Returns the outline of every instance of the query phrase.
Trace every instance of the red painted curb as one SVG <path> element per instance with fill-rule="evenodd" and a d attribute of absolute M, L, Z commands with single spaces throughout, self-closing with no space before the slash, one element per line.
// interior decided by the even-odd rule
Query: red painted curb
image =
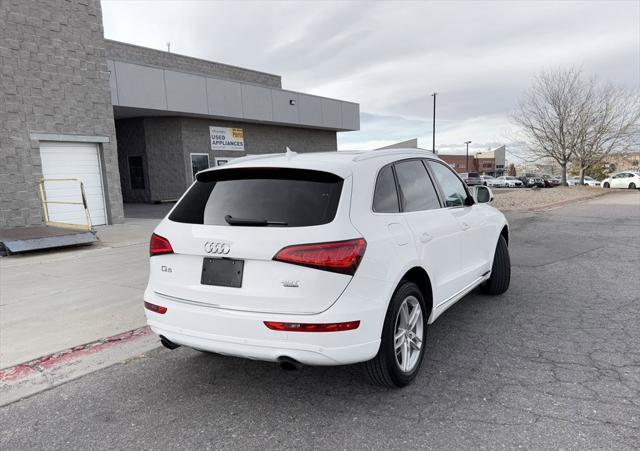
<path fill-rule="evenodd" d="M 109 337 L 45 356 L 8 368 L 0 370 L 0 383 L 16 382 L 27 377 L 32 374 L 45 372 L 60 366 L 71 363 L 85 356 L 98 353 L 152 334 L 151 329 L 147 326 Z"/>

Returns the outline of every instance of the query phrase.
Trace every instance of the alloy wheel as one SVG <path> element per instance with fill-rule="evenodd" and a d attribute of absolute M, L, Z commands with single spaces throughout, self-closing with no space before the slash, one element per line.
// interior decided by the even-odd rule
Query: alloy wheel
<path fill-rule="evenodd" d="M 394 333 L 394 347 L 396 362 L 399 368 L 406 373 L 411 372 L 416 366 L 419 361 L 422 350 L 424 334 L 423 315 L 420 303 L 416 297 L 412 296 L 408 296 L 403 301 L 396 317 Z"/>

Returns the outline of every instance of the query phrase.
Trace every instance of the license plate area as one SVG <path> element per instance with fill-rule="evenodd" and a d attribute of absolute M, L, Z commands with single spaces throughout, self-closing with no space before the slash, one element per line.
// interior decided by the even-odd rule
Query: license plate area
<path fill-rule="evenodd" d="M 205 257 L 203 261 L 201 277 L 201 285 L 209 285 L 240 288 L 242 284 L 244 261 L 240 260 L 224 258 L 213 258 Z"/>

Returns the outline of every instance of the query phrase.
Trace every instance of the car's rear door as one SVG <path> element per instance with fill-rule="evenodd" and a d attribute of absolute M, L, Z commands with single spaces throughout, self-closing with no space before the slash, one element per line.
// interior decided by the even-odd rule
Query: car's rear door
<path fill-rule="evenodd" d="M 442 207 L 436 188 L 428 172 L 423 159 L 410 159 L 395 162 L 394 167 L 401 210 L 404 218 L 408 225 L 413 237 L 413 242 L 423 266 L 431 278 L 435 306 L 453 296 L 460 288 L 461 280 L 463 276 L 460 263 L 460 245 L 461 231 L 456 219 L 449 210 Z"/>
<path fill-rule="evenodd" d="M 626 173 L 622 173 L 617 175 L 612 179 L 612 188 L 627 188 L 631 180 L 632 176 L 632 174 Z"/>

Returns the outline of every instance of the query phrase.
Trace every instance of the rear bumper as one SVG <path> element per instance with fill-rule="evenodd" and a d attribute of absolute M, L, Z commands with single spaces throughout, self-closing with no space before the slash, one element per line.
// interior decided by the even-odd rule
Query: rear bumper
<path fill-rule="evenodd" d="M 386 310 L 386 302 L 370 302 L 365 309 L 359 299 L 345 299 L 346 293 L 330 308 L 324 312 L 312 315 L 288 315 L 228 310 L 185 303 L 158 294 L 147 288 L 144 300 L 167 308 L 166 314 L 159 314 L 145 309 L 148 324 L 155 333 L 163 336 L 174 343 L 206 351 L 257 360 L 276 361 L 281 357 L 289 357 L 307 365 L 339 365 L 356 363 L 369 360 L 377 354 L 380 343 L 380 336 Z M 360 326 L 355 330 L 335 332 L 286 332 L 270 330 L 264 325 L 264 321 L 303 323 L 333 323 L 360 320 Z"/>

